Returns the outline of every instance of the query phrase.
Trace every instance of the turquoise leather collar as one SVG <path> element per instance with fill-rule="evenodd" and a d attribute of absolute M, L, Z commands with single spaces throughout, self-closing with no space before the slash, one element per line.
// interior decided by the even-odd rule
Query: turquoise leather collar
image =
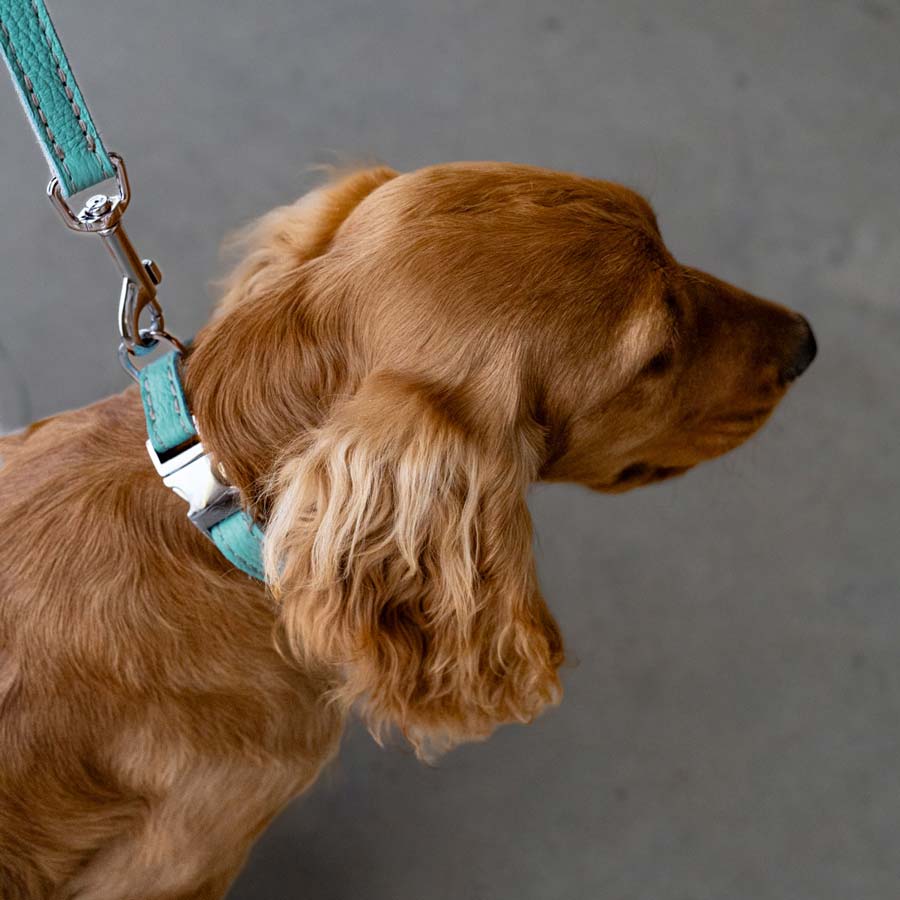
<path fill-rule="evenodd" d="M 218 548 L 234 566 L 255 579 L 264 580 L 262 553 L 264 533 L 240 504 L 240 496 L 236 489 L 219 481 L 201 442 L 184 394 L 179 371 L 180 353 L 171 352 L 150 363 L 141 370 L 139 381 L 149 437 L 147 447 L 156 468 L 165 484 L 189 504 L 188 517 Z"/>
<path fill-rule="evenodd" d="M 21 101 L 51 170 L 56 174 L 64 196 L 69 196 L 115 175 L 113 166 L 94 125 L 51 21 L 43 0 L 0 0 L 0 44 Z"/>

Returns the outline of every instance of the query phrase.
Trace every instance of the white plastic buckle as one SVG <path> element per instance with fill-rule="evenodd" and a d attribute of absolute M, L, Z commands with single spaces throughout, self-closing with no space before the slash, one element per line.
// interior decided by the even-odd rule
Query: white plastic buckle
<path fill-rule="evenodd" d="M 215 474 L 209 456 L 199 440 L 173 456 L 161 459 L 149 439 L 146 444 L 151 459 L 164 484 L 189 504 L 188 519 L 209 537 L 212 527 L 240 510 L 240 497 L 236 488 L 222 483 Z"/>

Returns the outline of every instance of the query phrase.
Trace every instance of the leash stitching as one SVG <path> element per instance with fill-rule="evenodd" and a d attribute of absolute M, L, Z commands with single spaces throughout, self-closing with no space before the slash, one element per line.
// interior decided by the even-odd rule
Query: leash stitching
<path fill-rule="evenodd" d="M 141 390 L 145 400 L 148 417 L 148 423 L 154 440 L 154 444 L 161 444 L 163 443 L 157 430 L 156 423 L 156 417 L 151 394 L 146 384 L 146 381 L 142 379 L 141 386 Z"/>
<path fill-rule="evenodd" d="M 103 163 L 96 151 L 96 147 L 93 138 L 88 132 L 87 127 L 81 116 L 81 110 L 74 99 L 74 95 L 67 82 L 67 77 L 56 54 L 39 13 L 36 3 L 32 0 L 31 6 L 51 55 L 56 65 L 56 70 L 64 89 L 66 95 L 89 150 L 94 156 L 102 171 Z"/>
<path fill-rule="evenodd" d="M 10 54 L 20 72 L 29 98 L 39 119 L 43 125 L 54 152 L 70 180 L 72 179 L 72 175 L 65 160 L 66 156 L 64 149 L 56 143 L 55 135 L 49 126 L 48 122 L 35 91 L 33 83 L 25 71 L 16 51 L 9 33 L 1 18 L 0 21 L 0 29 L 9 48 Z"/>
<path fill-rule="evenodd" d="M 185 421 L 183 407 L 173 374 L 172 367 L 176 364 L 173 358 L 171 365 L 166 366 L 167 379 L 169 383 L 175 411 L 181 425 L 184 431 L 189 434 L 193 433 L 193 428 Z"/>

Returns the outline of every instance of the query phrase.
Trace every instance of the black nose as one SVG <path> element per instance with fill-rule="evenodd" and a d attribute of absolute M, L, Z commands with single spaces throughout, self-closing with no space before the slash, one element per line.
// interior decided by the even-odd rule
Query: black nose
<path fill-rule="evenodd" d="M 792 358 L 788 362 L 783 374 L 785 381 L 790 382 L 797 378 L 806 371 L 816 356 L 817 350 L 817 344 L 811 328 L 807 320 L 803 316 L 798 316 L 800 327 L 800 339 Z"/>

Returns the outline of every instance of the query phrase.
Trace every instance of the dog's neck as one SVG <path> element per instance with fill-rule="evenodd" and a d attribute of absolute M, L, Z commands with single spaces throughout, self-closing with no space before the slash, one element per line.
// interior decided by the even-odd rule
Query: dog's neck
<path fill-rule="evenodd" d="M 268 328 L 248 329 L 244 335 L 233 335 L 230 315 L 213 323 L 200 333 L 185 362 L 183 373 L 184 388 L 192 412 L 198 422 L 201 439 L 229 482 L 237 487 L 255 514 L 264 519 L 267 512 L 266 489 L 281 458 L 316 422 L 321 413 L 324 383 L 313 361 L 314 352 L 301 353 L 302 344 L 295 334 L 285 336 L 279 341 L 271 337 L 278 332 Z"/>

